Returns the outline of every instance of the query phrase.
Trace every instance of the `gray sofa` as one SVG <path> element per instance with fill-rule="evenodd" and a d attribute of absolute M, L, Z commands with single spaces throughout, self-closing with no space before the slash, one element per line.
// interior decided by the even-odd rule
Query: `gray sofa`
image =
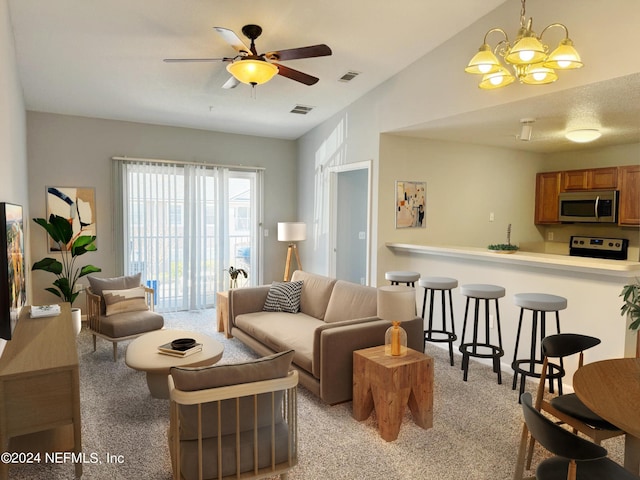
<path fill-rule="evenodd" d="M 262 356 L 291 349 L 295 350 L 292 366 L 298 370 L 301 384 L 329 405 L 352 400 L 352 381 L 353 351 L 384 344 L 384 336 L 391 323 L 377 318 L 377 289 L 301 271 L 294 271 L 291 281 L 303 281 L 299 313 L 263 311 L 270 285 L 229 290 L 229 318 L 231 334 Z M 401 323 L 406 331 L 408 347 L 423 352 L 423 319 L 417 316 L 413 320 Z"/>

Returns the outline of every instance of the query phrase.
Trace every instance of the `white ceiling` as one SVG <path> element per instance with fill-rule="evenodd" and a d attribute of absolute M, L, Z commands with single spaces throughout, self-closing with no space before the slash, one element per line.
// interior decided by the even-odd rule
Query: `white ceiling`
<path fill-rule="evenodd" d="M 217 0 L 8 0 L 15 38 L 19 73 L 23 85 L 27 109 L 39 111 L 185 127 L 289 139 L 298 138 L 499 5 L 505 0 L 458 0 L 451 2 L 436 0 L 403 0 L 399 2 L 384 0 Z M 263 34 L 256 42 L 258 53 L 325 43 L 333 49 L 333 56 L 284 62 L 288 66 L 319 77 L 320 81 L 314 86 L 306 86 L 280 76 L 256 88 L 254 97 L 249 86 L 241 85 L 231 90 L 220 89 L 229 77 L 224 63 L 165 63 L 161 59 L 173 57 L 231 57 L 236 52 L 212 29 L 216 25 L 234 30 L 242 39 L 241 27 L 251 23 L 263 26 Z M 314 110 L 306 115 L 288 113 L 297 104 L 313 106 Z M 339 78 L 351 69 L 362 73 L 350 83 L 338 82 Z"/>
<path fill-rule="evenodd" d="M 15 38 L 18 67 L 28 110 L 185 127 L 287 139 L 298 138 L 506 1 L 504 0 L 402 0 L 393 3 L 386 0 L 325 0 L 318 2 L 304 0 L 8 0 Z M 628 76 L 406 128 L 400 134 L 544 152 L 578 148 L 564 140 L 561 132 L 580 119 L 600 126 L 605 133 L 596 146 L 640 142 L 640 73 Z M 243 84 L 232 90 L 220 88 L 229 77 L 224 63 L 164 63 L 163 58 L 231 57 L 235 52 L 212 28 L 218 25 L 235 31 L 244 41 L 240 28 L 251 22 L 263 26 L 263 34 L 255 41 L 259 52 L 325 43 L 332 48 L 333 56 L 281 62 L 286 65 L 321 78 L 315 86 L 306 86 L 279 76 L 254 90 Z M 535 118 L 532 140 L 526 143 L 517 139 L 522 116 Z M 315 107 L 307 116 L 289 113 L 296 104 Z M 350 69 L 362 73 L 348 84 L 337 80 Z"/>

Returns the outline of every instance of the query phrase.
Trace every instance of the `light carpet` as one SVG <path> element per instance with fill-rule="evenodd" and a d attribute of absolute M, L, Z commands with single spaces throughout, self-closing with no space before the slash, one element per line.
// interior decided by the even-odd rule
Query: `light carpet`
<path fill-rule="evenodd" d="M 459 354 L 454 368 L 449 365 L 447 351 L 427 344 L 427 353 L 435 359 L 434 412 L 434 427 L 425 431 L 413 423 L 410 413 L 406 411 L 398 439 L 387 443 L 378 434 L 375 413 L 362 423 L 353 419 L 351 402 L 328 407 L 300 386 L 298 399 L 299 463 L 289 474 L 290 480 L 378 479 L 507 480 L 512 478 L 521 428 L 521 409 L 517 402 L 517 393 L 511 390 L 511 376 L 503 373 L 503 385 L 498 385 L 491 367 L 472 361 L 467 383 L 462 380 Z M 170 402 L 149 396 L 144 373 L 129 369 L 124 362 L 126 343 L 119 344 L 118 361 L 113 363 L 111 344 L 98 338 L 98 349 L 94 354 L 91 334 L 84 328 L 78 337 L 81 392 L 82 442 L 87 461 L 84 465 L 83 479 L 147 479 L 170 480 L 171 471 L 167 440 Z M 208 334 L 224 344 L 225 350 L 221 363 L 230 363 L 258 357 L 255 353 L 236 340 L 215 331 L 215 311 L 210 310 L 165 314 L 165 328 L 197 330 Z M 70 462 L 48 463 L 43 460 L 40 464 L 14 465 L 10 467 L 10 479 L 74 479 L 74 467 Z M 622 440 L 618 438 L 604 442 L 613 458 L 619 461 L 622 455 Z"/>

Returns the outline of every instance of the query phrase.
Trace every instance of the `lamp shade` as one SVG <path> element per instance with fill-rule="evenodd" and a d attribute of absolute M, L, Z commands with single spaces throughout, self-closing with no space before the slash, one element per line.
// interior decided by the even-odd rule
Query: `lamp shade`
<path fill-rule="evenodd" d="M 416 317 L 416 303 L 415 288 L 402 285 L 395 285 L 393 286 L 387 286 L 379 287 L 377 291 L 377 314 L 378 318 L 390 321 L 407 321 Z"/>
<path fill-rule="evenodd" d="M 246 59 L 233 62 L 227 66 L 227 71 L 233 75 L 238 80 L 243 83 L 254 85 L 265 83 L 272 79 L 279 71 L 276 66 L 263 60 Z"/>
<path fill-rule="evenodd" d="M 492 52 L 490 47 L 487 43 L 483 45 L 470 61 L 465 70 L 467 73 L 480 74 L 484 74 L 497 72 L 502 67 L 497 57 Z"/>
<path fill-rule="evenodd" d="M 544 66 L 553 69 L 570 69 L 581 68 L 583 64 L 579 55 L 570 39 L 564 39 L 559 45 L 549 56 L 547 60 L 544 62 Z"/>
<path fill-rule="evenodd" d="M 302 222 L 278 222 L 278 240 L 285 242 L 291 242 L 302 241 L 306 239 L 306 224 Z"/>

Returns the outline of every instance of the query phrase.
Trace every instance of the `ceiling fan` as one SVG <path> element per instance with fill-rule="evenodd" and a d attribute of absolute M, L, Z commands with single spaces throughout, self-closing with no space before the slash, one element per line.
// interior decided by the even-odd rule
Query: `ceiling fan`
<path fill-rule="evenodd" d="M 227 89 L 234 88 L 241 82 L 254 86 L 268 81 L 277 74 L 306 85 L 313 85 L 318 82 L 318 78 L 305 73 L 280 64 L 275 62 L 332 55 L 332 50 L 324 44 L 274 51 L 258 54 L 255 45 L 255 40 L 262 34 L 262 27 L 252 24 L 243 26 L 242 33 L 251 40 L 250 48 L 231 30 L 220 27 L 213 27 L 238 54 L 233 57 L 211 58 L 168 58 L 163 60 L 167 62 L 229 62 L 227 69 L 232 76 L 222 87 Z"/>

